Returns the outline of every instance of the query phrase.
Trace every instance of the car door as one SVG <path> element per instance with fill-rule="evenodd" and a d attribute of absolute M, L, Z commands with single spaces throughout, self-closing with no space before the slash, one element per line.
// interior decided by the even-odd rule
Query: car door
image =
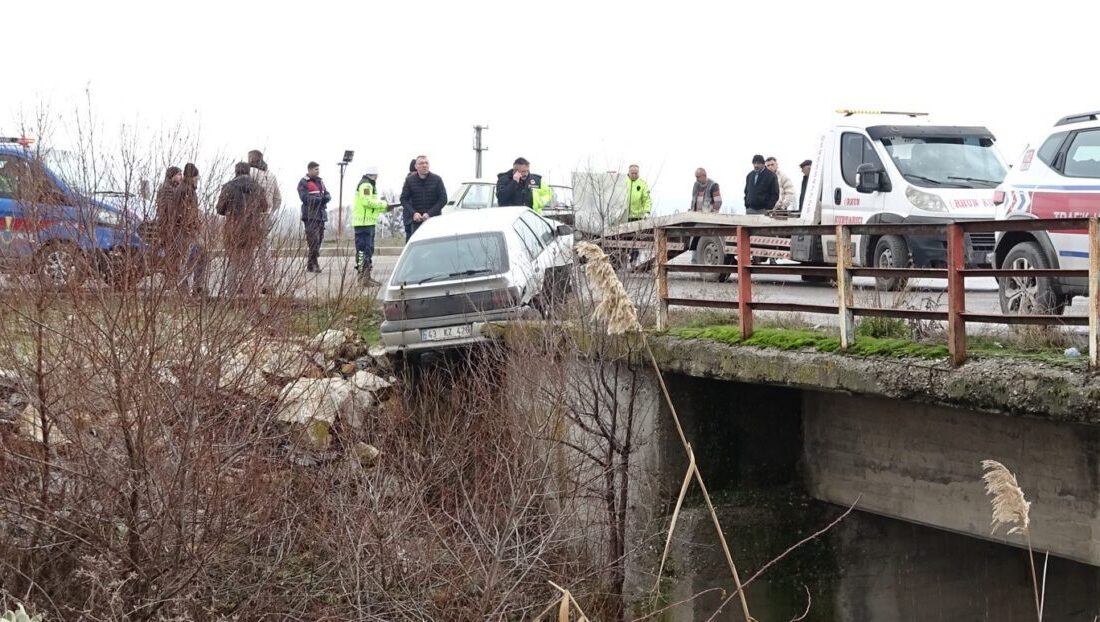
<path fill-rule="evenodd" d="M 543 288 L 551 296 L 561 296 L 570 281 L 572 266 L 572 238 L 557 235 L 556 228 L 557 224 L 532 212 L 526 212 L 520 218 L 531 228 L 539 238 L 543 245 L 542 253 L 538 261 L 538 266 L 544 272 Z"/>
<path fill-rule="evenodd" d="M 25 160 L 12 154 L 0 154 L 0 260 L 7 262 L 30 256 L 33 252 L 32 239 L 28 232 L 28 225 L 25 218 L 22 198 L 29 185 L 29 171 Z"/>
<path fill-rule="evenodd" d="M 869 138 L 861 132 L 846 130 L 840 132 L 834 147 L 836 151 L 826 175 L 829 182 L 825 187 L 831 190 L 831 195 L 824 201 L 830 207 L 822 211 L 822 224 L 858 224 L 867 222 L 872 216 L 881 212 L 885 203 L 884 193 L 863 194 L 856 191 L 858 167 L 862 164 L 874 164 L 880 171 L 885 169 Z M 836 263 L 835 236 L 823 236 L 825 261 Z M 859 236 L 855 236 L 853 248 L 862 243 Z M 862 254 L 856 253 L 856 263 Z"/>
<path fill-rule="evenodd" d="M 517 218 L 513 224 L 513 230 L 519 238 L 523 247 L 523 255 L 527 260 L 523 266 L 515 266 L 515 271 L 522 282 L 516 284 L 521 286 L 523 303 L 529 302 L 542 291 L 547 269 L 549 265 L 549 254 L 545 252 L 545 245 L 538 234 L 521 218 Z"/>

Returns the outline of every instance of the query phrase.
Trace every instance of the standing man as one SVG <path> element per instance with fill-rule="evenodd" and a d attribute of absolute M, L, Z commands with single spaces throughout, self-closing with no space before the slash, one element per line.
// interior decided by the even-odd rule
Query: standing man
<path fill-rule="evenodd" d="M 628 219 L 631 221 L 640 220 L 646 218 L 650 215 L 652 208 L 652 203 L 650 191 L 646 182 L 639 177 L 639 165 L 633 164 L 628 167 Z"/>
<path fill-rule="evenodd" d="M 765 167 L 765 158 L 761 155 L 753 155 L 753 171 L 747 175 L 745 189 L 745 206 L 747 214 L 762 214 L 774 208 L 779 199 L 780 194 L 778 181 L 775 175 Z"/>
<path fill-rule="evenodd" d="M 718 213 L 721 209 L 722 203 L 719 186 L 717 182 L 709 178 L 705 169 L 701 167 L 696 169 L 695 174 L 696 181 L 693 186 L 691 207 L 689 211 L 710 212 Z"/>
<path fill-rule="evenodd" d="M 183 179 L 177 190 L 176 200 L 172 203 L 168 219 L 168 227 L 171 233 L 169 239 L 164 241 L 168 256 L 166 272 L 167 281 L 176 287 L 181 296 L 189 294 L 197 296 L 203 293 L 206 256 L 200 237 L 202 225 L 198 202 L 197 187 L 199 179 L 199 170 L 195 164 L 187 163 L 183 169 Z"/>
<path fill-rule="evenodd" d="M 376 193 L 378 170 L 373 166 L 368 166 L 356 190 L 352 215 L 352 224 L 355 236 L 356 260 L 355 265 L 360 284 L 370 287 L 375 287 L 381 284 L 372 278 L 372 259 L 374 250 L 376 226 L 381 215 L 386 212 L 388 206 Z"/>
<path fill-rule="evenodd" d="M 253 150 L 248 153 L 247 158 L 250 167 L 249 174 L 260 186 L 264 190 L 268 211 L 264 216 L 261 225 L 264 233 L 261 242 L 261 247 L 257 253 L 256 260 L 265 269 L 257 275 L 265 280 L 268 275 L 268 269 L 274 269 L 274 259 L 268 239 L 278 218 L 277 213 L 281 209 L 282 199 L 277 179 L 270 171 L 261 151 Z M 267 290 L 265 285 L 262 289 Z"/>
<path fill-rule="evenodd" d="M 497 200 L 500 206 L 525 206 L 530 208 L 538 214 L 542 213 L 543 208 L 551 202 L 553 194 L 547 182 L 541 175 L 530 173 L 529 161 L 521 156 L 514 161 L 512 169 L 498 174 L 497 189 Z"/>
<path fill-rule="evenodd" d="M 786 211 L 790 209 L 794 199 L 794 188 L 793 183 L 789 177 L 778 168 L 777 158 L 772 157 L 767 157 L 765 164 L 766 168 L 776 176 L 780 191 L 779 199 L 774 205 L 773 209 Z"/>
<path fill-rule="evenodd" d="M 332 198 L 319 175 L 319 164 L 310 161 L 307 167 L 307 175 L 301 179 L 297 187 L 298 192 L 301 202 L 301 219 L 304 225 L 308 249 L 307 272 L 320 273 L 321 269 L 318 262 L 320 246 L 324 237 L 324 230 L 327 219 L 327 205 Z"/>
<path fill-rule="evenodd" d="M 800 212 L 802 210 L 804 202 L 804 197 L 808 185 L 809 177 L 812 165 L 812 161 L 808 159 L 802 162 L 800 166 L 803 176 L 801 183 L 798 205 L 796 207 L 796 211 Z"/>
<path fill-rule="evenodd" d="M 216 212 L 225 218 L 223 245 L 227 256 L 227 267 L 225 289 L 226 295 L 231 297 L 243 293 L 249 296 L 257 280 L 253 270 L 258 254 L 263 248 L 263 240 L 266 236 L 265 225 L 269 208 L 265 190 L 250 174 L 250 163 L 240 162 L 235 165 L 235 178 L 222 186 L 216 205 Z"/>
<path fill-rule="evenodd" d="M 420 225 L 431 217 L 440 215 L 447 201 L 447 195 L 443 181 L 440 176 L 430 172 L 430 164 L 426 155 L 419 155 L 415 160 L 415 173 L 411 173 L 406 177 L 400 197 L 400 201 L 403 206 L 406 241 L 413 235 Z"/>

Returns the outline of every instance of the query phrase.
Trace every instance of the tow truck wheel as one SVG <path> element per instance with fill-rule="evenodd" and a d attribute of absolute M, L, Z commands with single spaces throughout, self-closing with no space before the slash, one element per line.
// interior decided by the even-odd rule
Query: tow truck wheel
<path fill-rule="evenodd" d="M 906 241 L 901 236 L 887 235 L 879 239 L 875 246 L 873 266 L 877 268 L 905 268 L 912 266 L 912 261 Z M 903 277 L 876 277 L 876 289 L 890 291 L 900 291 L 906 287 L 908 279 Z"/>
<path fill-rule="evenodd" d="M 693 256 L 693 263 L 704 265 L 727 265 L 724 240 L 720 237 L 714 236 L 709 236 L 700 238 L 696 245 Z M 726 282 L 732 273 L 719 273 L 717 274 L 703 274 L 704 280 L 716 280 L 719 282 Z"/>
<path fill-rule="evenodd" d="M 1000 303 L 1002 312 L 1007 315 L 1046 314 L 1063 315 L 1067 300 L 1057 292 L 1051 277 L 1002 277 L 998 278 Z M 1007 254 L 1001 268 L 1006 269 L 1045 269 L 1049 267 L 1046 257 L 1036 242 L 1022 242 L 1012 247 Z"/>
<path fill-rule="evenodd" d="M 80 251 L 73 245 L 66 242 L 55 241 L 48 243 L 39 249 L 35 256 L 35 272 L 41 284 L 45 287 L 55 290 L 63 290 L 78 286 L 83 282 L 85 274 L 82 265 L 82 259 Z"/>

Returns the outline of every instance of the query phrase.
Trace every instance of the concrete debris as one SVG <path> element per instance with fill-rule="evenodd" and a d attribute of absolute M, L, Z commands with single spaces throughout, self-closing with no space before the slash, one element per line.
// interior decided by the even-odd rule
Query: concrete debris
<path fill-rule="evenodd" d="M 368 468 L 375 465 L 381 453 L 379 449 L 370 444 L 363 442 L 357 442 L 354 448 L 355 457 L 364 468 Z"/>
<path fill-rule="evenodd" d="M 388 388 L 392 386 L 392 382 L 381 377 L 366 371 L 359 371 L 352 376 L 352 381 L 356 388 L 362 391 L 377 392 Z"/>

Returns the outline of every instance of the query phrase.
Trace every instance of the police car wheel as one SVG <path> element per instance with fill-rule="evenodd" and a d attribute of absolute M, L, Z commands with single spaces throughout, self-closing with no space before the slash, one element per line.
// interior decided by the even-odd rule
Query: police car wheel
<path fill-rule="evenodd" d="M 1046 314 L 1060 315 L 1064 312 L 1066 300 L 1056 289 L 1052 279 L 1047 277 L 1002 277 L 998 279 L 1000 304 L 1003 314 L 1010 315 Z M 1002 269 L 1045 269 L 1049 267 L 1048 262 L 1040 246 L 1034 242 L 1023 242 L 1011 247 L 1002 264 Z"/>
<path fill-rule="evenodd" d="M 40 281 L 44 286 L 55 289 L 63 289 L 79 285 L 83 280 L 83 272 L 81 268 L 79 250 L 71 244 L 60 242 L 51 242 L 40 249 L 36 254 L 35 271 Z"/>

